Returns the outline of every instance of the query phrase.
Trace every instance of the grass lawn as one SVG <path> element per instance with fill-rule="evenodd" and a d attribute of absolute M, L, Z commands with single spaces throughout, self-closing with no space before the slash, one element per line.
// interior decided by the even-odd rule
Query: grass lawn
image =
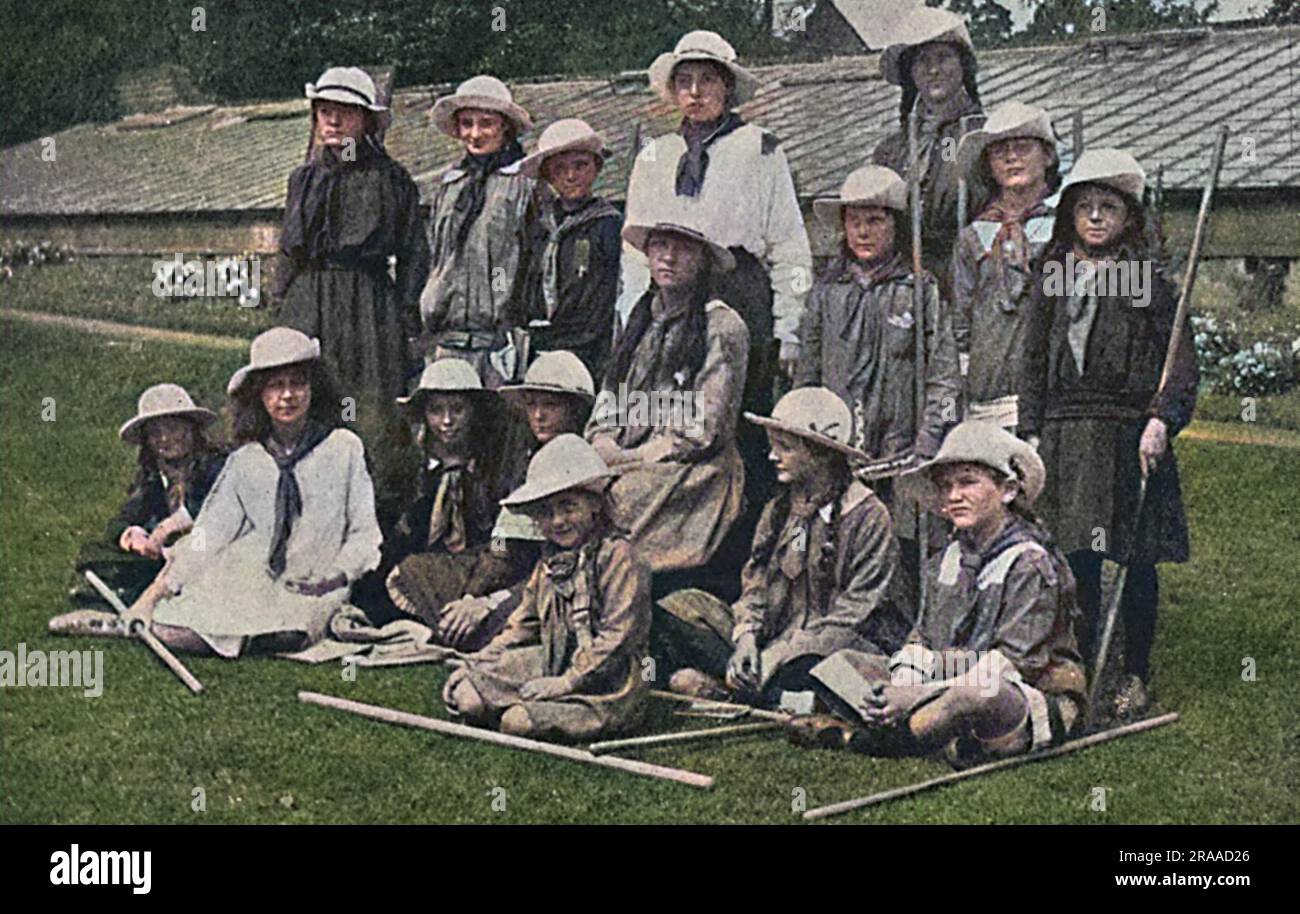
<path fill-rule="evenodd" d="M 104 650 L 104 692 L 93 700 L 70 688 L 4 688 L 0 695 L 4 750 L 0 755 L 0 822 L 791 822 L 795 788 L 803 788 L 808 808 L 912 782 L 947 770 L 933 762 L 880 760 L 790 747 L 780 737 L 644 751 L 642 759 L 715 775 L 718 785 L 709 793 L 554 759 L 397 728 L 297 703 L 295 692 L 310 689 L 442 717 L 438 695 L 446 672 L 428 667 L 362 670 L 349 683 L 336 665 L 309 667 L 281 660 L 186 660 L 208 691 L 194 698 L 141 647 L 126 642 L 47 637 L 45 621 L 59 610 L 78 543 L 99 534 L 130 479 L 133 456 L 115 436 L 144 386 L 166 379 L 184 382 L 202 403 L 216 404 L 240 355 L 146 343 L 137 344 L 6 321 L 0 351 L 0 530 L 0 648 Z M 1300 472 L 1300 450 L 1185 441 L 1179 446 L 1196 560 L 1166 570 L 1154 669 L 1160 710 L 1180 710 L 1183 721 L 1157 731 L 833 820 L 852 822 L 1278 823 L 1300 821 L 1300 734 L 1294 686 L 1300 674 L 1300 639 L 1291 574 L 1300 548 L 1291 501 Z M 1106 811 L 1095 811 L 1090 802 L 1095 787 L 1107 788 Z M 41 421 L 44 397 L 55 397 L 55 422 Z M 1244 657 L 1255 659 L 1256 681 L 1241 680 Z M 205 790 L 206 812 L 191 810 L 195 787 Z M 492 809 L 496 787 L 505 788 L 506 810 Z"/>

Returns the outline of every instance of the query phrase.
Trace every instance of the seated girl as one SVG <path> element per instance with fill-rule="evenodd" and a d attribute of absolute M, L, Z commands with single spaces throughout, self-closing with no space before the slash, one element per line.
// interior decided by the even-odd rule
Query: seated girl
<path fill-rule="evenodd" d="M 795 722 L 797 737 L 826 745 L 847 743 L 865 752 L 922 754 L 945 747 L 950 761 L 959 768 L 985 759 L 1034 751 L 1063 741 L 1085 714 L 1086 682 L 1073 631 L 1076 612 L 1075 583 L 1064 557 L 1029 509 L 1043 488 L 1045 472 L 1033 448 L 992 423 L 973 421 L 960 424 L 947 436 L 936 458 L 909 474 L 923 503 L 938 502 L 956 530 L 954 539 L 926 565 L 930 596 L 924 617 L 907 645 L 892 656 L 842 650 L 811 670 L 822 696 L 856 731 L 815 716 Z"/>
<path fill-rule="evenodd" d="M 781 492 L 765 506 L 755 535 L 751 557 L 742 571 L 742 596 L 730 607 L 703 591 L 680 591 L 661 601 L 670 654 L 705 667 L 677 669 L 668 683 L 674 691 L 721 700 L 735 694 L 746 702 L 777 705 L 783 691 L 800 692 L 811 689 L 808 669 L 843 647 L 886 655 L 901 646 L 912 625 L 892 593 L 899 555 L 888 512 L 871 490 L 851 477 L 850 460 L 866 460 L 866 455 L 846 443 L 851 429 L 850 409 L 833 392 L 819 387 L 794 390 L 779 401 L 770 419 L 747 413 L 745 418 L 766 428 Z"/>
<path fill-rule="evenodd" d="M 713 271 L 730 271 L 736 262 L 730 253 L 691 227 L 676 223 L 625 226 L 623 239 L 646 253 L 655 285 L 635 305 L 613 353 L 585 435 L 609 466 L 624 468 L 610 490 L 616 524 L 629 531 L 639 553 L 656 573 L 699 568 L 709 561 L 740 514 L 743 504 L 744 470 L 736 443 L 750 336 L 740 316 L 724 302 L 709 295 Z"/>
<path fill-rule="evenodd" d="M 252 343 L 250 363 L 233 374 L 227 390 L 234 402 L 235 439 L 241 446 L 231 454 L 189 534 L 176 544 L 165 568 L 131 608 L 126 618 L 152 624 L 153 633 L 172 648 L 233 658 L 248 653 L 302 650 L 324 637 L 330 617 L 348 602 L 351 584 L 379 563 L 381 535 L 375 517 L 373 488 L 360 438 L 339 426 L 340 401 L 320 361 L 320 343 L 289 327 L 276 327 L 258 336 Z"/>
<path fill-rule="evenodd" d="M 76 564 L 77 575 L 70 596 L 85 609 L 53 618 L 48 628 L 55 634 L 79 634 L 107 624 L 116 625 L 116 615 L 104 609 L 102 600 L 81 575 L 92 570 L 128 604 L 136 600 L 162 569 L 166 548 L 177 538 L 190 530 L 224 463 L 225 456 L 209 444 L 204 431 L 218 418 L 212 411 L 196 406 L 187 391 L 175 384 L 158 384 L 147 389 L 139 398 L 136 416 L 123 425 L 119 433 L 122 442 L 138 446 L 138 469 L 126 502 L 108 526 L 106 539 L 84 544 Z"/>
<path fill-rule="evenodd" d="M 643 709 L 649 684 L 641 676 L 650 627 L 650 573 L 628 540 L 611 526 L 606 495 L 611 472 L 593 448 L 576 435 L 564 434 L 542 447 L 529 465 L 526 482 L 501 504 L 532 514 L 547 539 L 545 550 L 504 630 L 449 678 L 442 693 L 451 715 L 517 735 L 568 740 L 589 740 L 624 729 L 637 721 Z"/>

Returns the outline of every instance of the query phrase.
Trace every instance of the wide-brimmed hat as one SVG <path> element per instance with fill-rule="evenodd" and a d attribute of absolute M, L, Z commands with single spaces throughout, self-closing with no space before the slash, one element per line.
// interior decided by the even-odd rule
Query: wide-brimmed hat
<path fill-rule="evenodd" d="M 305 88 L 305 96 L 312 101 L 324 100 L 361 107 L 373 112 L 383 112 L 389 109 L 385 106 L 378 104 L 378 93 L 373 79 L 362 69 L 355 67 L 330 67 L 324 71 L 315 83 L 306 83 Z"/>
<path fill-rule="evenodd" d="M 506 507 L 523 506 L 566 490 L 581 489 L 602 493 L 614 475 L 594 447 L 578 435 L 567 433 L 556 437 L 539 449 L 530 461 L 527 471 L 525 483 L 499 502 Z"/>
<path fill-rule="evenodd" d="M 825 387 L 805 387 L 787 393 L 777 403 L 770 418 L 748 412 L 744 413 L 746 419 L 762 427 L 799 436 L 819 446 L 831 449 L 852 458 L 863 461 L 870 460 L 868 455 L 849 444 L 852 433 L 852 415 L 850 409 L 838 395 Z"/>
<path fill-rule="evenodd" d="M 1143 168 L 1132 155 L 1122 150 L 1113 148 L 1097 148 L 1083 151 L 1062 183 L 1062 192 L 1075 185 L 1090 183 L 1100 184 L 1122 192 L 1140 203 L 1145 189 L 1146 174 Z"/>
<path fill-rule="evenodd" d="M 958 169 L 968 180 L 972 179 L 984 153 L 988 146 L 998 141 L 1019 138 L 1033 138 L 1041 141 L 1054 151 L 1058 140 L 1049 114 L 1044 109 L 1012 100 L 996 107 L 989 114 L 984 126 L 965 135 L 958 145 Z"/>
<path fill-rule="evenodd" d="M 537 177 L 546 159 L 554 155 L 576 151 L 590 152 L 603 162 L 609 154 L 603 137 L 582 119 L 567 118 L 552 123 L 541 134 L 536 151 L 522 159 L 518 170 L 530 177 Z"/>
<path fill-rule="evenodd" d="M 902 478 L 911 484 L 904 487 L 903 494 L 937 508 L 939 493 L 932 479 L 932 470 L 942 465 L 964 463 L 980 464 L 1018 481 L 1028 505 L 1032 505 L 1041 493 L 1046 482 L 1046 471 L 1042 460 L 1032 446 L 994 423 L 980 420 L 967 420 L 954 427 L 947 435 L 934 458 L 905 473 Z"/>
<path fill-rule="evenodd" d="M 901 71 L 902 56 L 911 49 L 926 44 L 938 42 L 947 43 L 962 47 L 973 57 L 974 47 L 963 17 L 946 10 L 924 6 L 920 6 L 909 13 L 892 33 L 890 43 L 882 54 L 880 61 L 881 72 L 885 80 L 894 85 L 902 85 L 904 75 Z"/>
<path fill-rule="evenodd" d="M 698 30 L 688 33 L 679 40 L 673 51 L 659 55 L 649 68 L 648 75 L 651 89 L 671 103 L 676 103 L 671 86 L 672 72 L 678 64 L 688 61 L 707 61 L 715 64 L 730 72 L 735 82 L 731 100 L 732 105 L 740 105 L 754 96 L 760 83 L 756 77 L 737 63 L 737 54 L 732 45 L 714 31 Z"/>
<path fill-rule="evenodd" d="M 680 223 L 663 221 L 652 224 L 638 224 L 625 226 L 622 231 L 622 238 L 642 253 L 646 253 L 646 246 L 651 234 L 655 232 L 667 232 L 687 237 L 704 245 L 712 257 L 716 268 L 727 273 L 735 268 L 735 258 L 726 248 L 709 239 L 702 231 Z"/>
<path fill-rule="evenodd" d="M 532 128 L 533 122 L 527 111 L 514 102 L 512 94 L 507 86 L 501 80 L 489 75 L 479 75 L 462 82 L 453 94 L 445 96 L 437 100 L 432 110 L 432 119 L 436 127 L 447 135 L 457 138 L 455 118 L 457 112 L 466 108 L 492 111 L 501 114 L 513 123 L 517 134 L 523 134 Z"/>
<path fill-rule="evenodd" d="M 228 394 L 233 395 L 239 391 L 251 373 L 262 370 L 318 360 L 321 353 L 319 340 L 308 337 L 299 331 L 286 327 L 276 327 L 264 332 L 254 339 L 250 348 L 250 363 L 236 371 L 232 376 L 227 387 Z"/>
<path fill-rule="evenodd" d="M 164 383 L 149 387 L 139 397 L 136 415 L 121 427 L 119 435 L 122 440 L 131 444 L 138 444 L 147 422 L 152 419 L 170 416 L 189 419 L 204 427 L 211 425 L 218 418 L 214 412 L 196 405 L 186 390 L 181 386 L 169 383 Z"/>
<path fill-rule="evenodd" d="M 825 223 L 838 227 L 840 223 L 842 210 L 847 206 L 871 206 L 888 208 L 901 212 L 907 212 L 908 188 L 906 183 L 893 169 L 878 165 L 868 165 L 852 171 L 846 178 L 837 197 L 813 200 L 814 214 Z"/>
<path fill-rule="evenodd" d="M 495 391 L 484 388 L 477 372 L 469 362 L 455 357 L 444 357 L 431 363 L 424 368 L 416 385 L 409 395 L 396 397 L 395 402 L 405 408 L 417 403 L 427 395 L 433 393 L 450 393 L 467 395 L 474 399 L 490 399 L 496 396 Z"/>
<path fill-rule="evenodd" d="M 594 381 L 589 371 L 580 358 L 571 352 L 563 350 L 542 352 L 528 369 L 522 382 L 501 387 L 498 392 L 504 399 L 516 405 L 524 392 L 533 391 L 567 395 L 581 399 L 589 406 L 595 401 Z"/>

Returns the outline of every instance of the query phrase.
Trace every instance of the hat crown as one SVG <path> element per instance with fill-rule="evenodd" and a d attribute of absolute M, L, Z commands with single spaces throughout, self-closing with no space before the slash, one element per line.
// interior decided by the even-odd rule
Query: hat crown
<path fill-rule="evenodd" d="M 792 428 L 802 430 L 831 439 L 842 444 L 849 443 L 852 427 L 852 416 L 849 408 L 840 397 L 828 389 L 820 387 L 809 387 L 795 390 L 783 396 L 773 410 L 771 418 L 775 421 Z"/>
<path fill-rule="evenodd" d="M 530 461 L 526 475 L 526 487 L 544 487 L 556 491 L 578 486 L 609 475 L 609 468 L 592 445 L 576 434 L 567 433 L 557 436 L 539 449 Z"/>
<path fill-rule="evenodd" d="M 733 46 L 718 33 L 706 30 L 695 30 L 684 35 L 678 42 L 674 49 L 674 54 L 678 56 L 689 54 L 704 54 L 715 57 L 733 64 L 737 59 L 737 54 Z"/>
<path fill-rule="evenodd" d="M 846 178 L 841 188 L 840 199 L 846 204 L 883 206 L 901 210 L 906 208 L 907 194 L 907 185 L 897 173 L 885 166 L 868 165 L 851 172 Z"/>
<path fill-rule="evenodd" d="M 332 88 L 340 88 L 364 95 L 364 103 L 372 107 L 376 104 L 377 90 L 373 79 L 363 69 L 356 67 L 330 67 L 323 72 L 312 88 L 315 93 Z M 357 98 L 357 104 L 363 103 L 361 98 Z"/>
<path fill-rule="evenodd" d="M 456 88 L 455 96 L 479 96 L 494 99 L 504 104 L 513 104 L 513 97 L 511 92 L 504 82 L 494 76 L 483 74 L 471 78 L 463 82 Z"/>
<path fill-rule="evenodd" d="M 164 383 L 147 388 L 139 397 L 137 411 L 139 415 L 155 414 L 178 411 L 195 410 L 196 406 L 187 391 L 179 385 Z"/>
<path fill-rule="evenodd" d="M 983 129 L 987 134 L 1008 134 L 1020 130 L 1028 131 L 1023 135 L 1040 138 L 1041 126 L 1046 120 L 1050 131 L 1050 117 L 1044 109 L 1016 101 L 1009 101 L 994 108 L 989 114 Z"/>
<path fill-rule="evenodd" d="M 1040 457 L 1029 444 L 992 422 L 968 420 L 954 427 L 945 438 L 931 464 L 972 463 L 986 466 L 1006 476 L 1016 478 L 1021 484 L 1029 501 L 1033 502 L 1041 491 L 1045 478 L 1045 468 Z"/>
<path fill-rule="evenodd" d="M 575 118 L 566 118 L 557 121 L 548 126 L 543 132 L 538 142 L 538 151 L 544 152 L 570 144 L 593 139 L 599 141 L 603 147 L 603 138 L 585 121 Z"/>
<path fill-rule="evenodd" d="M 276 327 L 264 332 L 254 339 L 250 348 L 251 364 L 253 368 L 286 364 L 314 359 L 319 355 L 314 341 L 299 331 L 286 327 Z"/>
<path fill-rule="evenodd" d="M 1125 192 L 1140 200 L 1145 189 L 1146 174 L 1139 162 L 1130 154 L 1122 150 L 1113 148 L 1096 148 L 1087 150 L 1082 153 L 1064 182 L 1065 187 L 1083 183 L 1098 183 L 1110 186 Z"/>
<path fill-rule="evenodd" d="M 568 351 L 559 350 L 541 353 L 525 373 L 524 384 L 558 388 L 567 391 L 588 396 L 594 396 L 594 382 L 586 366 L 576 355 Z"/>
<path fill-rule="evenodd" d="M 425 367 L 418 382 L 417 390 L 448 391 L 475 391 L 484 390 L 476 370 L 465 360 L 454 358 L 442 358 Z"/>

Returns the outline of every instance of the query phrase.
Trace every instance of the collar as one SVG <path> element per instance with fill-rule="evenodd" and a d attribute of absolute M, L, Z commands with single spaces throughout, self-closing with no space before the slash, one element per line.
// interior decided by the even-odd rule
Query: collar
<path fill-rule="evenodd" d="M 864 501 L 871 492 L 861 481 L 854 479 L 840 498 L 841 517 L 845 516 L 858 505 Z M 832 500 L 821 507 L 817 512 L 824 522 L 829 523 L 833 513 L 834 501 Z"/>
<path fill-rule="evenodd" d="M 863 282 L 864 277 L 854 268 L 855 260 L 842 250 L 829 269 L 829 281 L 845 283 L 849 282 L 862 284 L 869 288 L 887 282 L 905 278 L 909 275 L 908 265 L 900 253 L 896 252 L 890 260 L 872 273 L 867 281 Z"/>

